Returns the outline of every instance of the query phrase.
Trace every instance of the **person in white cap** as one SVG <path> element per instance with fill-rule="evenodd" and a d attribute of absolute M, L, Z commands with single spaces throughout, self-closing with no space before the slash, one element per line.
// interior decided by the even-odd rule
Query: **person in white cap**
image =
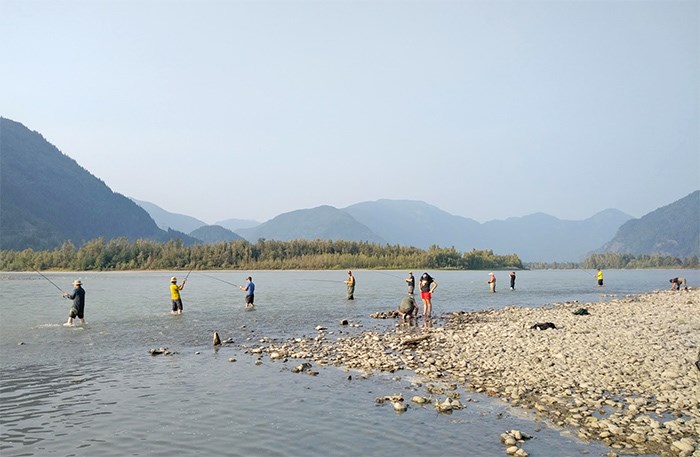
<path fill-rule="evenodd" d="M 85 325 L 86 323 L 84 319 L 85 295 L 85 291 L 82 287 L 82 282 L 79 280 L 75 280 L 73 284 L 74 289 L 72 294 L 66 293 L 63 294 L 64 297 L 73 300 L 73 304 L 70 310 L 68 319 L 64 326 L 72 326 L 73 322 L 76 317 L 80 319 L 81 325 Z"/>
<path fill-rule="evenodd" d="M 491 292 L 494 293 L 496 292 L 496 278 L 493 272 L 489 273 L 489 280 L 486 282 L 489 284 Z"/>
<path fill-rule="evenodd" d="M 181 285 L 177 286 L 177 278 L 172 276 L 170 287 L 171 295 L 172 309 L 171 314 L 182 314 L 183 310 L 183 306 L 180 294 L 180 292 L 184 287 L 186 280 L 185 278 L 182 282 Z"/>

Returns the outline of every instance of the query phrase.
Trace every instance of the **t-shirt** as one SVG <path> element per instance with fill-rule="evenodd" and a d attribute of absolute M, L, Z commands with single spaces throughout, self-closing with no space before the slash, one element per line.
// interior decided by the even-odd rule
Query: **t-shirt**
<path fill-rule="evenodd" d="M 74 306 L 78 308 L 79 309 L 84 306 L 85 302 L 85 291 L 81 286 L 80 288 L 79 286 L 74 289 L 73 294 L 69 294 L 69 298 L 73 300 L 74 304 Z"/>
<path fill-rule="evenodd" d="M 430 292 L 430 288 L 432 283 L 433 283 L 433 279 L 430 275 L 426 275 L 421 277 L 420 284 L 420 288 L 421 292 Z"/>
<path fill-rule="evenodd" d="M 404 297 L 401 302 L 399 306 L 399 311 L 406 314 L 412 312 L 415 306 L 415 302 L 413 298 L 411 297 Z"/>
<path fill-rule="evenodd" d="M 247 291 L 246 295 L 254 295 L 255 287 L 255 285 L 252 281 L 248 283 L 246 290 Z"/>
<path fill-rule="evenodd" d="M 180 299 L 180 292 L 179 294 L 180 289 L 179 286 L 175 283 L 171 283 L 170 287 L 171 293 L 171 299 L 175 300 Z"/>

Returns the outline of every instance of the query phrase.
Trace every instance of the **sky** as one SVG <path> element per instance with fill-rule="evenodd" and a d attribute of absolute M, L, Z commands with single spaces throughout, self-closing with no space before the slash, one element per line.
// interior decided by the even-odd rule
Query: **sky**
<path fill-rule="evenodd" d="M 42 134 L 46 139 L 108 185 L 113 191 L 212 223 L 231 218 L 265 221 L 285 212 L 324 205 L 342 208 L 355 203 L 380 199 L 419 200 L 479 222 L 544 212 L 561 219 L 580 220 L 612 207 L 637 218 L 700 189 L 700 1 L 498 1 L 424 1 L 0 0 L 0 114 Z"/>

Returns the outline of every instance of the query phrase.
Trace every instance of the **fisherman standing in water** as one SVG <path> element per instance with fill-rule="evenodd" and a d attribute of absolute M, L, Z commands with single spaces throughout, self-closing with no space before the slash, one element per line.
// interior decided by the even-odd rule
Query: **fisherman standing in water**
<path fill-rule="evenodd" d="M 355 284 L 356 282 L 354 276 L 353 276 L 351 271 L 348 271 L 348 277 L 344 282 L 347 286 L 347 299 L 350 300 L 354 300 L 354 294 Z"/>
<path fill-rule="evenodd" d="M 496 292 L 496 278 L 493 272 L 492 271 L 489 275 L 489 280 L 486 282 L 489 284 L 491 292 L 494 293 Z"/>
<path fill-rule="evenodd" d="M 183 306 L 180 294 L 180 292 L 184 287 L 186 280 L 185 278 L 179 287 L 177 284 L 177 278 L 172 276 L 170 285 L 171 297 L 172 309 L 171 314 L 183 314 Z"/>
<path fill-rule="evenodd" d="M 73 322 L 76 317 L 80 318 L 81 325 L 85 325 L 86 323 L 84 319 L 85 291 L 82 287 L 82 284 L 80 280 L 75 280 L 73 284 L 74 289 L 72 294 L 66 293 L 63 294 L 64 297 L 73 300 L 73 305 L 70 310 L 67 322 L 62 325 L 66 326 L 72 326 Z"/>
<path fill-rule="evenodd" d="M 415 286 L 415 279 L 412 272 L 408 272 L 408 278 L 404 279 L 407 284 L 408 288 L 408 293 L 409 295 L 413 295 Z"/>
<path fill-rule="evenodd" d="M 516 274 L 513 270 L 510 274 L 510 289 L 513 290 L 515 289 L 515 286 Z"/>
<path fill-rule="evenodd" d="M 255 285 L 252 281 L 252 277 L 250 276 L 245 279 L 247 283 L 245 287 L 239 286 L 240 289 L 246 292 L 245 299 L 245 308 L 250 309 L 254 308 L 254 297 Z"/>
<path fill-rule="evenodd" d="M 602 269 L 599 268 L 598 270 L 597 277 L 597 282 L 598 286 L 603 286 L 603 274 Z"/>

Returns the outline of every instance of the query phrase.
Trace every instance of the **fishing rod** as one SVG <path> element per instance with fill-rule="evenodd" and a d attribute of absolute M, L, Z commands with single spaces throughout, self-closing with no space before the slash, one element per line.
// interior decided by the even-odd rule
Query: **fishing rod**
<path fill-rule="evenodd" d="M 204 273 L 199 272 L 199 274 L 222 282 L 237 287 L 242 287 L 242 286 L 230 282 Z"/>
<path fill-rule="evenodd" d="M 67 294 L 62 289 L 47 277 L 37 270 L 35 269 L 33 270 L 49 282 L 60 291 L 64 294 Z"/>
<path fill-rule="evenodd" d="M 396 275 L 379 270 L 373 270 L 379 273 L 383 274 L 399 279 L 405 279 L 407 278 L 400 277 L 397 275 Z"/>
<path fill-rule="evenodd" d="M 193 267 L 187 274 L 185 278 L 184 277 L 184 281 L 186 281 L 193 270 L 195 268 Z"/>

